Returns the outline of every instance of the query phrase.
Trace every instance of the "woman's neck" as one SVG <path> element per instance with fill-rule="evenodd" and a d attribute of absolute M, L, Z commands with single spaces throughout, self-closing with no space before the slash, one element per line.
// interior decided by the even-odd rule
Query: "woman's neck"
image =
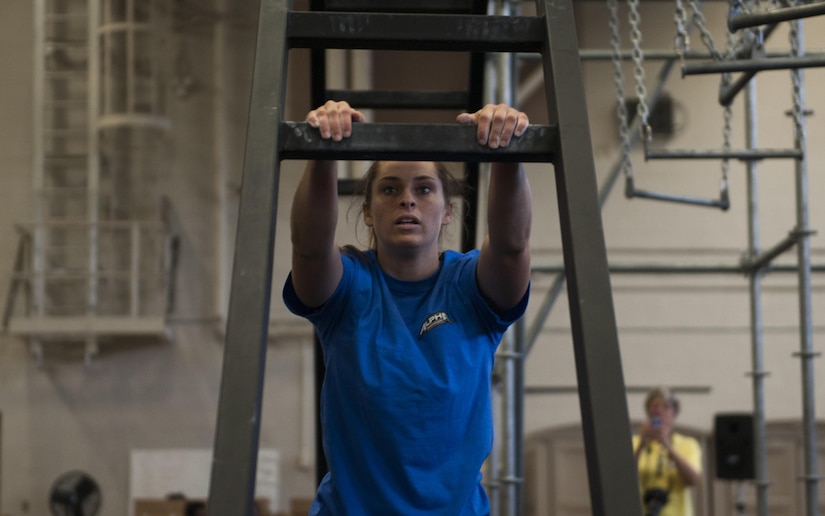
<path fill-rule="evenodd" d="M 440 264 L 440 258 L 438 252 L 425 254 L 421 253 L 412 253 L 408 254 L 400 253 L 394 253 L 376 250 L 378 262 L 382 270 L 394 278 L 406 281 L 415 281 L 425 279 L 433 275 L 438 271 Z"/>

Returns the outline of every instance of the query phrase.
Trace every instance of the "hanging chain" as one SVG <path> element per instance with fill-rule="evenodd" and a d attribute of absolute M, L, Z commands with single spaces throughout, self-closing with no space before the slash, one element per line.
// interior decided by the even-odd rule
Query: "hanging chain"
<path fill-rule="evenodd" d="M 624 83 L 624 76 L 622 68 L 622 58 L 621 54 L 618 9 L 618 5 L 617 0 L 607 0 L 610 17 L 609 22 L 611 33 L 612 60 L 614 65 L 614 80 L 617 104 L 617 113 L 619 120 L 619 131 L 622 144 L 622 150 L 623 170 L 625 175 L 628 179 L 632 179 L 633 175 L 633 167 L 631 157 L 631 144 L 628 126 L 628 114 L 625 100 Z"/>
<path fill-rule="evenodd" d="M 676 0 L 676 6 L 674 14 L 674 20 L 677 30 L 674 40 L 674 45 L 675 51 L 680 60 L 680 64 L 683 70 L 686 65 L 686 54 L 689 50 L 690 44 L 689 34 L 687 28 L 687 13 L 684 7 L 682 0 Z"/>
<path fill-rule="evenodd" d="M 806 140 L 804 117 L 804 105 L 802 88 L 803 72 L 801 69 L 791 70 L 791 76 L 793 92 L 793 105 L 792 114 L 794 122 L 795 132 L 795 143 L 797 149 L 801 149 Z M 799 27 L 801 23 L 798 19 L 790 22 L 790 30 L 789 37 L 791 45 L 791 55 L 794 57 L 801 57 L 803 52 L 800 43 Z"/>
<path fill-rule="evenodd" d="M 696 25 L 699 29 L 701 34 L 701 39 L 715 60 L 722 60 L 722 55 L 716 50 L 713 38 L 707 27 L 706 20 L 700 6 L 698 4 L 697 0 L 688 0 L 694 13 L 694 18 Z"/>
<path fill-rule="evenodd" d="M 642 124 L 643 136 L 645 142 L 651 141 L 652 137 L 652 132 L 648 122 L 649 111 L 646 101 L 647 93 L 645 85 L 645 71 L 643 65 L 644 56 L 641 47 L 641 41 L 642 37 L 640 27 L 641 20 L 638 11 L 639 0 L 628 0 L 629 12 L 629 18 L 631 30 L 631 39 L 633 46 L 634 75 L 636 83 L 635 91 L 638 99 L 637 115 L 639 116 Z"/>
<path fill-rule="evenodd" d="M 731 130 L 732 112 L 731 103 L 724 106 L 723 148 L 723 153 L 729 153 L 731 149 Z M 730 159 L 725 157 L 722 162 L 722 174 L 720 186 L 720 193 L 723 198 L 726 196 L 729 188 L 729 181 Z M 727 34 L 727 48 L 728 55 L 732 55 L 734 46 L 733 35 L 728 29 Z M 730 73 L 723 73 L 721 79 L 722 87 L 726 88 L 731 84 L 732 76 Z"/>
<path fill-rule="evenodd" d="M 687 24 L 687 13 L 684 7 L 682 0 L 676 0 L 676 5 L 674 15 L 674 21 L 677 28 L 677 32 L 674 43 L 675 50 L 682 60 L 682 64 L 684 64 L 684 55 L 689 49 L 690 44 L 688 32 L 686 28 Z"/>

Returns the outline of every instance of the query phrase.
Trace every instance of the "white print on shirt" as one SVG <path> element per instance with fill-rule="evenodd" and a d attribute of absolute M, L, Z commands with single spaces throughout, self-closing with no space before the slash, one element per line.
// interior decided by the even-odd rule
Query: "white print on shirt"
<path fill-rule="evenodd" d="M 446 312 L 440 311 L 428 316 L 424 323 L 422 325 L 419 334 L 420 339 L 424 334 L 441 325 L 452 322 Z"/>

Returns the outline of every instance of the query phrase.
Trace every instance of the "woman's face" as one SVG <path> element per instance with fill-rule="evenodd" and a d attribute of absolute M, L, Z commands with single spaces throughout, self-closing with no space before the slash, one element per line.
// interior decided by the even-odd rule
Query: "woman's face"
<path fill-rule="evenodd" d="M 434 247 L 438 251 L 438 239 L 442 225 L 449 223 L 452 217 L 452 209 L 445 199 L 443 187 L 435 165 L 430 162 L 383 162 L 380 167 L 373 182 L 369 205 L 364 204 L 364 223 L 373 229 L 378 248 L 388 249 L 427 249 Z"/>

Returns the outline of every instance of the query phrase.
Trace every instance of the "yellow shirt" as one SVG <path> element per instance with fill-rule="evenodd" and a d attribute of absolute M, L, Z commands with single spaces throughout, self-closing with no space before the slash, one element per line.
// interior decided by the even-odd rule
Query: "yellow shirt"
<path fill-rule="evenodd" d="M 694 516 L 690 488 L 685 483 L 674 463 L 670 460 L 666 449 L 659 443 L 654 441 L 647 444 L 638 456 L 638 470 L 641 493 L 642 497 L 648 489 L 662 489 L 668 492 L 668 501 L 659 514 L 661 516 Z M 671 433 L 671 442 L 673 449 L 691 465 L 697 472 L 701 473 L 701 447 L 696 439 L 676 433 Z M 633 444 L 634 450 L 638 447 L 640 440 L 639 436 L 633 436 Z"/>

